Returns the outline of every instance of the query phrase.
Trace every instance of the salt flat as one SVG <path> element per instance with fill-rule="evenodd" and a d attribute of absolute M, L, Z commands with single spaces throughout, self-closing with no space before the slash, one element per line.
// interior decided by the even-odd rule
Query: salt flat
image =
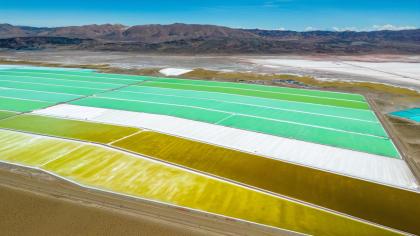
<path fill-rule="evenodd" d="M 289 68 L 300 70 L 303 72 L 310 73 L 311 71 L 325 73 L 329 74 L 324 78 L 319 75 L 315 77 L 323 79 L 335 79 L 331 74 L 345 74 L 359 77 L 362 76 L 367 78 L 354 78 L 354 80 L 373 80 L 380 82 L 403 85 L 410 87 L 420 87 L 420 63 L 406 62 L 378 62 L 356 61 L 337 60 L 303 59 L 271 58 L 263 59 L 260 58 L 256 59 L 249 59 L 250 62 L 259 65 L 272 69 L 283 70 Z M 336 79 L 342 79 L 347 77 L 338 77 Z"/>
<path fill-rule="evenodd" d="M 166 68 L 164 69 L 163 69 L 159 71 L 160 73 L 165 75 L 168 76 L 178 76 L 189 72 L 193 70 L 186 69 L 176 68 Z"/>
<path fill-rule="evenodd" d="M 212 55 L 167 55 L 139 54 L 124 52 L 99 52 L 46 50 L 44 51 L 6 51 L 0 52 L 0 59 L 3 60 L 60 63 L 68 65 L 89 64 L 106 64 L 113 67 L 131 69 L 156 68 L 171 72 L 178 67 L 188 70 L 202 68 L 207 70 L 277 74 L 293 74 L 311 76 L 318 79 L 379 82 L 420 90 L 420 55 L 355 55 L 346 56 L 324 55 L 281 55 L 277 56 L 257 55 L 230 55 L 226 56 Z M 178 76 L 174 73 L 167 76 Z"/>

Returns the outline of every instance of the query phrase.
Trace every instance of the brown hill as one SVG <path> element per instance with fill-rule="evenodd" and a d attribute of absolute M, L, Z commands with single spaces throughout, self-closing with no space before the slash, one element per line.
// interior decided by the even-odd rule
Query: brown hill
<path fill-rule="evenodd" d="M 132 41 L 136 41 L 150 43 L 158 43 L 171 41 L 195 39 L 200 38 L 258 38 L 258 36 L 253 33 L 242 30 L 228 28 L 219 26 L 209 25 L 183 24 L 177 23 L 170 25 L 144 25 L 134 26 L 129 28 L 123 33 L 124 39 Z"/>
<path fill-rule="evenodd" d="M 226 27 L 210 25 L 182 24 L 177 23 L 169 25 L 143 25 L 128 27 L 121 25 L 113 24 L 59 27 L 54 28 L 15 26 L 8 24 L 0 24 L 0 47 L 8 49 L 34 49 L 55 48 L 130 51 L 174 53 L 271 53 L 275 54 L 284 53 L 395 53 L 416 54 L 420 53 L 420 30 L 387 31 L 357 32 L 348 31 L 344 32 L 322 31 L 301 32 L 291 31 L 249 29 L 234 29 Z"/>

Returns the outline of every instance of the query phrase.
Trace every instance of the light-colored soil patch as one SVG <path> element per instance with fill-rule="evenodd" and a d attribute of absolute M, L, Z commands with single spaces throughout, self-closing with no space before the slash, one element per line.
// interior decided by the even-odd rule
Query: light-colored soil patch
<path fill-rule="evenodd" d="M 197 232 L 190 232 L 189 230 L 163 224 L 126 215 L 107 209 L 83 204 L 41 194 L 36 194 L 32 192 L 14 188 L 6 187 L 0 185 L 0 198 L 2 202 L 0 205 L 1 216 L 0 225 L 3 235 L 169 235 L 204 235 Z"/>

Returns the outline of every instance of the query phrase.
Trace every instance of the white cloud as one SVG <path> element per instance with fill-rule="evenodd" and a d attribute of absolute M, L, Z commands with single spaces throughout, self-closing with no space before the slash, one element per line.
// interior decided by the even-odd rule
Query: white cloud
<path fill-rule="evenodd" d="M 373 25 L 371 28 L 374 30 L 405 30 L 416 29 L 416 27 L 414 26 L 397 26 L 390 24 L 387 24 L 383 25 Z"/>
<path fill-rule="evenodd" d="M 341 27 L 343 28 L 339 27 L 333 27 L 331 28 L 335 31 L 341 32 L 346 31 L 360 31 L 356 28 L 358 27 Z"/>
<path fill-rule="evenodd" d="M 283 31 L 287 30 L 283 27 L 279 27 L 278 30 Z"/>
<path fill-rule="evenodd" d="M 395 31 L 400 30 L 406 30 L 415 29 L 418 27 L 412 26 L 397 26 L 390 24 L 387 24 L 383 25 L 374 25 L 366 28 L 350 27 L 332 27 L 333 30 L 338 32 L 347 31 L 372 31 L 391 30 Z"/>
<path fill-rule="evenodd" d="M 315 31 L 319 29 L 311 26 L 309 26 L 305 28 L 304 31 Z"/>

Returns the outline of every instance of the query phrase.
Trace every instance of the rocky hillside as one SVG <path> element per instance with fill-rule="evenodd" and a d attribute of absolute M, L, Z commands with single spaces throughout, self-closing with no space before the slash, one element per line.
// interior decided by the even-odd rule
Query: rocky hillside
<path fill-rule="evenodd" d="M 129 51 L 167 53 L 224 53 L 228 54 L 235 53 L 270 53 L 274 54 L 291 53 L 393 53 L 416 54 L 420 53 L 420 30 L 355 32 L 349 31 L 343 32 L 321 31 L 301 32 L 273 30 L 239 29 L 210 25 L 178 24 L 164 25 L 143 25 L 128 27 L 121 25 L 110 25 L 112 24 L 60 27 L 55 28 L 16 26 L 8 24 L 0 24 L 0 48 L 9 49 L 37 49 L 54 48 Z"/>

